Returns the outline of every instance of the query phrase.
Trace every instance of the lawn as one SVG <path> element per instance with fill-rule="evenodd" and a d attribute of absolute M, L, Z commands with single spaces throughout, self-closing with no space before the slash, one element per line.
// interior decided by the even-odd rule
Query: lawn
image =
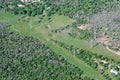
<path fill-rule="evenodd" d="M 38 23 L 34 21 L 38 19 L 37 17 L 31 18 L 32 19 L 32 23 L 31 24 L 33 27 L 34 28 L 30 28 L 30 23 L 28 21 L 28 23 L 21 21 L 18 20 L 18 17 L 20 17 L 19 15 L 17 16 L 12 15 L 8 13 L 2 12 L 0 12 L 0 21 L 4 21 L 10 23 L 12 25 L 11 30 L 22 35 L 31 36 L 40 40 L 43 42 L 49 47 L 56 53 L 59 55 L 62 55 L 66 60 L 72 64 L 77 66 L 86 73 L 84 74 L 88 76 L 89 76 L 95 79 L 96 80 L 106 80 L 105 78 L 94 69 L 89 66 L 85 63 L 73 55 L 68 51 L 62 48 L 50 40 L 51 36 L 47 35 L 50 34 L 54 35 L 54 33 L 51 33 L 49 29 L 45 29 L 42 25 L 47 24 L 49 23 L 46 18 L 42 21 L 44 22 Z M 52 29 L 59 28 L 61 26 L 66 26 L 64 25 L 70 24 L 71 20 L 71 19 L 64 17 L 66 16 L 59 15 L 55 14 L 57 15 L 54 15 L 50 18 L 53 20 L 55 20 L 51 23 L 49 24 L 54 28 Z M 75 43 L 78 44 L 77 42 L 73 41 L 71 39 L 69 40 L 65 38 L 61 38 L 62 41 L 62 39 L 69 44 L 71 43 L 71 41 L 75 44 Z M 85 41 L 84 45 L 81 41 L 82 45 L 78 45 L 81 46 L 85 47 L 87 46 Z M 67 22 L 64 22 L 65 21 Z M 69 41 L 66 41 L 67 40 Z"/>

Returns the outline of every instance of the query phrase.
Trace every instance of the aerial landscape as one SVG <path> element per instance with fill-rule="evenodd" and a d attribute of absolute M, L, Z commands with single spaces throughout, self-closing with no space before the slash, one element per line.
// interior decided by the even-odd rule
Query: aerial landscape
<path fill-rule="evenodd" d="M 0 80 L 120 80 L 120 0 L 0 0 Z"/>

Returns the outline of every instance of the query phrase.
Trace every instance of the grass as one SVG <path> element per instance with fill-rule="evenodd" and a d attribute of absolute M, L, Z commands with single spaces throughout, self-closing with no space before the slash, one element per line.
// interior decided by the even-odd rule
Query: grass
<path fill-rule="evenodd" d="M 98 45 L 92 48 L 90 46 L 88 41 L 82 40 L 74 39 L 69 36 L 65 36 L 63 35 L 59 36 L 59 34 L 55 39 L 64 43 L 68 45 L 74 45 L 74 46 L 79 48 L 88 50 L 93 52 L 97 54 L 103 55 L 109 58 L 113 59 L 117 61 L 120 61 L 120 56 L 117 56 L 117 55 L 110 52 L 103 46 L 102 45 Z"/>
<path fill-rule="evenodd" d="M 61 15 L 55 14 L 50 17 L 51 19 L 53 21 L 49 22 L 48 18 L 50 18 L 47 16 L 43 17 L 42 21 L 40 22 L 42 23 L 38 23 L 39 19 L 39 17 L 43 16 L 42 15 L 33 17 L 30 17 L 32 22 L 32 25 L 34 25 L 34 28 L 44 27 L 44 25 L 50 25 L 52 29 L 55 29 L 60 27 L 63 26 L 70 24 L 74 21 L 68 17 Z M 2 11 L 0 11 L 0 20 L 6 22 L 12 23 L 12 25 L 20 24 L 19 25 L 19 27 L 22 23 L 22 25 L 29 26 L 29 23 L 24 23 L 24 21 L 18 21 L 18 16 L 20 19 L 21 16 L 20 15 L 16 16 L 6 12 Z"/>
<path fill-rule="evenodd" d="M 39 16 L 31 17 L 33 22 L 34 27 L 37 27 L 35 28 L 40 27 L 44 27 L 46 25 L 51 25 L 49 26 L 53 29 L 56 29 L 62 26 L 64 26 L 72 23 L 74 21 L 68 17 L 61 15 L 55 14 L 50 17 L 47 16 L 43 17 L 41 16 L 43 15 Z M 41 20 L 38 18 L 42 17 L 43 18 L 39 24 L 38 25 L 38 21 Z M 51 18 L 51 22 L 47 19 L 50 18 Z"/>
<path fill-rule="evenodd" d="M 36 17 L 33 18 L 32 16 L 32 21 L 33 19 L 31 26 L 32 24 L 33 28 L 30 28 L 29 22 L 27 23 L 22 21 L 18 21 L 18 17 L 20 17 L 19 15 L 17 16 L 12 15 L 8 13 L 6 13 L 2 11 L 1 13 L 0 11 L 0 21 L 8 22 L 8 23 L 12 24 L 11 30 L 22 35 L 31 36 L 40 40 L 43 42 L 49 47 L 56 53 L 59 55 L 61 55 L 70 63 L 77 66 L 86 73 L 84 74 L 95 79 L 96 80 L 106 80 L 105 78 L 94 69 L 89 66 L 85 63 L 73 55 L 68 51 L 62 48 L 50 40 L 51 37 L 47 35 L 49 34 L 49 33 L 53 35 L 55 35 L 51 33 L 49 29 L 46 29 L 41 25 L 48 24 L 47 20 L 46 22 L 46 18 L 40 23 L 35 22 L 35 20 L 39 19 Z M 56 28 L 60 28 L 58 27 L 66 25 L 70 23 L 71 23 L 71 19 L 67 18 L 64 16 L 60 15 L 60 16 L 56 14 L 57 15 L 54 15 L 50 18 L 54 20 L 53 23 L 49 23 L 54 26 L 51 27 Z M 65 42 L 70 43 L 71 43 L 71 39 L 69 40 L 68 39 L 70 38 L 65 39 L 67 38 L 61 38 L 61 40 L 64 39 L 65 41 Z M 84 48 L 88 45 L 85 45 L 88 43 L 84 42 L 84 45 L 82 42 L 80 43 L 83 44 L 78 46 L 83 46 Z M 73 43 L 79 44 L 77 43 L 75 41 L 73 42 L 72 40 L 72 44 Z M 68 41 L 66 41 L 67 39 Z M 64 22 L 65 21 L 67 22 Z"/>
<path fill-rule="evenodd" d="M 49 24 L 54 27 L 52 28 L 58 28 L 69 24 L 73 22 L 73 20 L 65 16 L 56 14 L 57 15 L 53 15 L 52 18 L 52 22 Z"/>
<path fill-rule="evenodd" d="M 77 66 L 82 70 L 84 71 L 85 75 L 89 76 L 93 78 L 95 78 L 95 80 L 100 80 L 98 79 L 104 80 L 105 80 L 102 75 L 101 75 L 92 68 L 82 61 L 75 56 L 74 56 L 68 51 L 63 48 L 62 48 L 56 44 L 50 41 L 46 43 L 48 44 L 47 45 L 54 51 L 56 52 L 54 53 L 56 53 L 63 56 L 66 60 L 72 64 Z M 91 73 L 92 73 L 92 74 L 91 75 Z M 99 77 L 100 78 L 98 78 L 98 77 Z"/>

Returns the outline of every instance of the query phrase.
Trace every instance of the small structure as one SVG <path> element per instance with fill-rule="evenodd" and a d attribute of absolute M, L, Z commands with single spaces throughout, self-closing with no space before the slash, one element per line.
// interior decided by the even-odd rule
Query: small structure
<path fill-rule="evenodd" d="M 21 8 L 25 6 L 21 4 L 18 4 L 18 7 L 22 7 Z"/>
<path fill-rule="evenodd" d="M 101 60 L 102 63 L 107 64 L 108 62 L 104 60 Z"/>
<path fill-rule="evenodd" d="M 118 71 L 111 69 L 110 72 L 115 75 L 118 75 Z"/>

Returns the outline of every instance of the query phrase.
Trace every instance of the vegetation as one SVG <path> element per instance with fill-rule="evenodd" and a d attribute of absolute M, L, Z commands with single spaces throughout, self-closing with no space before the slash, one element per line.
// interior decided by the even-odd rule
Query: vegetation
<path fill-rule="evenodd" d="M 74 65 L 78 66 L 82 71 L 84 71 L 85 74 L 83 75 L 89 76 L 93 78 L 97 79 L 98 77 L 104 79 L 102 80 L 106 80 L 102 77 L 104 76 L 102 76 L 95 71 L 93 71 L 95 70 L 91 68 L 82 61 L 73 56 L 67 51 L 53 43 L 53 42 L 48 39 L 52 37 L 48 37 L 49 30 L 45 28 L 35 28 L 33 27 L 32 29 L 28 26 L 30 25 L 25 22 L 18 21 L 17 18 L 19 16 L 14 16 L 8 13 L 1 12 L 1 15 L 3 15 L 1 19 L 1 21 L 5 21 L 10 23 L 15 25 L 17 26 L 13 26 L 13 25 L 10 27 L 10 31 L 11 30 L 20 34 L 28 36 L 31 36 L 38 39 L 46 44 L 49 48 L 53 50 L 56 54 L 61 55 L 69 62 Z M 90 73 L 94 73 L 94 75 L 92 74 Z M 10 18 L 12 20 L 9 20 Z M 34 26 L 36 25 L 32 25 Z M 8 16 L 5 16 L 6 15 Z M 8 18 L 9 16 L 9 19 Z"/>
<path fill-rule="evenodd" d="M 53 41 L 62 47 L 69 51 L 71 51 L 72 54 L 76 56 L 80 59 L 81 59 L 86 63 L 97 70 L 98 71 L 103 75 L 104 75 L 105 78 L 109 80 L 113 79 L 118 80 L 120 79 L 119 75 L 115 77 L 111 76 L 109 73 L 105 73 L 111 69 L 116 69 L 119 73 L 120 71 L 119 70 L 119 66 L 117 65 L 120 65 L 120 62 L 115 62 L 114 60 L 107 57 L 105 57 L 102 55 L 98 55 L 89 51 L 88 51 L 81 49 L 78 48 L 73 46 L 74 45 L 66 45 L 63 43 L 55 40 L 51 40 Z"/>
<path fill-rule="evenodd" d="M 100 37 L 107 36 L 108 36 L 108 39 L 107 40 L 109 44 L 109 47 L 113 48 L 114 50 L 119 51 L 120 41 L 120 37 L 117 35 L 120 35 L 120 24 L 119 20 L 120 18 L 119 11 L 117 10 L 113 12 L 112 11 L 110 12 L 105 12 L 99 13 L 93 16 L 91 20 L 91 24 L 95 34 L 94 35 L 95 40 L 96 39 Z"/>
<path fill-rule="evenodd" d="M 5 23 L 0 23 L 0 44 L 2 45 L 0 49 L 0 59 L 2 63 L 1 67 L 0 68 L 1 70 L 0 75 L 0 79 L 4 80 L 5 79 L 18 79 L 16 80 L 27 79 L 33 80 L 38 79 L 55 80 L 55 79 L 59 80 L 63 79 L 76 80 L 80 79 L 83 80 L 95 80 L 91 78 L 86 76 L 87 77 L 83 77 L 81 76 L 85 73 L 83 71 L 78 68 L 78 67 L 73 65 L 69 63 L 61 56 L 56 54 L 44 44 L 38 40 L 31 37 L 23 36 L 17 34 L 13 32 L 9 31 L 9 25 Z"/>
<path fill-rule="evenodd" d="M 68 33 L 70 37 L 71 36 L 73 38 L 79 39 L 82 40 L 87 40 L 90 39 L 88 40 L 93 39 L 93 33 L 91 31 L 87 30 L 82 30 L 74 29 L 76 30 L 73 29 L 72 31 Z"/>
<path fill-rule="evenodd" d="M 20 14 L 25 14 L 31 16 L 39 15 L 40 14 L 44 13 L 44 9 L 46 14 L 47 13 L 48 16 L 50 16 L 56 13 L 57 13 L 69 16 L 69 17 L 74 18 L 79 22 L 84 23 L 86 23 L 87 20 L 88 22 L 87 18 L 90 18 L 92 15 L 104 10 L 108 11 L 113 10 L 116 6 L 117 2 L 118 3 L 120 2 L 116 0 L 117 1 L 110 0 L 112 1 L 106 0 L 101 0 L 97 1 L 91 0 L 83 0 L 85 1 L 77 0 L 73 1 L 69 0 L 61 0 L 63 1 L 57 0 L 58 1 L 54 0 L 41 0 L 41 2 L 37 3 L 23 3 L 19 1 L 21 0 L 15 1 L 17 0 L 8 0 L 4 1 L 5 0 L 1 1 L 1 8 L 4 8 L 4 10 L 9 11 L 12 13 L 17 14 L 15 15 Z M 26 7 L 18 7 L 17 3 L 18 4 L 21 4 L 25 6 Z"/>
<path fill-rule="evenodd" d="M 14 79 L 19 80 L 23 79 L 38 80 L 38 79 L 43 80 L 120 80 L 120 56 L 114 54 L 106 49 L 108 48 L 115 51 L 120 51 L 120 39 L 119 35 L 120 30 L 119 26 L 120 26 L 119 22 L 120 6 L 119 7 L 120 1 L 118 0 L 61 0 L 40 0 L 40 2 L 33 2 L 29 1 L 23 2 L 19 0 L 1 0 L 0 3 L 0 46 L 0 60 L 1 64 L 0 69 L 0 79 L 4 80 L 9 79 Z M 111 73 L 110 70 L 117 70 L 118 74 L 116 75 Z"/>

